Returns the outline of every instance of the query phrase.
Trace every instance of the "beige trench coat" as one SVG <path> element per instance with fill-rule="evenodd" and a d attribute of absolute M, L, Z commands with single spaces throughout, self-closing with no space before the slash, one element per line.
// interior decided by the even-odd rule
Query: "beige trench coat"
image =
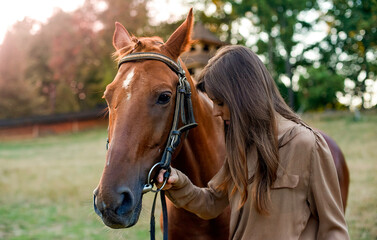
<path fill-rule="evenodd" d="M 349 239 L 347 228 L 344 216 L 340 191 L 336 170 L 329 148 L 321 135 L 308 127 L 300 125 L 279 116 L 278 121 L 279 137 L 279 153 L 280 165 L 277 172 L 278 177 L 274 183 L 271 192 L 271 204 L 268 216 L 258 214 L 250 197 L 248 199 L 243 207 L 239 209 L 240 194 L 236 193 L 231 196 L 230 191 L 218 192 L 214 190 L 223 178 L 222 170 L 210 181 L 207 188 L 200 188 L 193 185 L 185 174 L 176 170 L 179 177 L 178 182 L 166 194 L 177 207 L 182 207 L 205 219 L 210 219 L 217 216 L 229 205 L 231 210 L 230 229 L 229 239 L 245 239 L 267 240 L 280 239 L 284 240 L 295 239 L 303 240 L 316 239 L 320 240 L 331 239 L 337 239 L 342 240 Z M 250 151 L 248 162 L 249 177 L 253 176 L 256 159 L 256 149 Z M 251 197 L 251 183 L 248 188 Z"/>

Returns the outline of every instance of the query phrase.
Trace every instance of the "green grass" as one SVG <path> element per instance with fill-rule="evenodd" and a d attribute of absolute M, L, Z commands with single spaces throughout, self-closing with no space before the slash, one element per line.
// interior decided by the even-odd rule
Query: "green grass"
<path fill-rule="evenodd" d="M 97 129 L 79 133 L 8 142 L 0 142 L 0 239 L 126 239 L 149 239 L 149 218 L 152 194 L 148 194 L 144 200 L 145 204 L 138 224 L 133 228 L 121 230 L 113 230 L 105 226 L 97 215 L 93 212 L 92 192 L 98 183 L 102 172 L 105 160 L 105 153 L 106 129 Z M 157 209 L 156 220 L 158 225 L 159 212 Z M 158 238 L 162 234 L 158 231 Z"/>
<path fill-rule="evenodd" d="M 358 240 L 377 239 L 377 144 L 377 111 L 363 113 L 361 120 L 357 122 L 353 120 L 353 116 L 348 113 L 339 113 L 327 115 L 323 114 L 306 115 L 304 118 L 311 126 L 322 130 L 332 137 L 338 144 L 341 148 L 345 156 L 350 172 L 350 186 L 348 202 L 346 213 L 346 218 L 350 233 L 351 239 Z"/>
<path fill-rule="evenodd" d="M 5 142 L 0 142 L 0 239 L 108 239 L 112 240 L 129 239 L 149 239 L 149 217 L 151 205 L 152 194 L 146 194 L 140 220 L 134 227 L 128 229 L 114 230 L 105 226 L 93 210 L 92 203 L 92 192 L 98 183 L 103 169 L 105 158 L 106 129 L 102 128 L 79 133 L 45 137 L 34 139 Z M 354 122 L 351 114 L 344 113 L 327 115 L 321 114 L 304 115 L 304 119 L 312 126 L 323 130 L 335 139 L 344 152 L 351 174 L 351 184 L 346 217 L 349 228 L 351 239 L 377 239 L 377 112 L 365 113 L 360 122 Z M 156 224 L 159 224 L 159 211 L 156 210 Z M 162 239 L 159 231 L 156 239 Z"/>

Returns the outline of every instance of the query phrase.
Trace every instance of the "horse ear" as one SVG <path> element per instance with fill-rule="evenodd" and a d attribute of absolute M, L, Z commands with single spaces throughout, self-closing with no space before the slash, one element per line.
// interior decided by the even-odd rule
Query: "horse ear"
<path fill-rule="evenodd" d="M 180 54 L 186 51 L 187 51 L 191 44 L 191 36 L 194 20 L 193 15 L 192 8 L 191 8 L 188 15 L 186 19 L 175 31 L 169 38 L 165 44 L 164 45 L 165 48 L 170 54 L 173 58 L 177 58 L 181 55 Z"/>
<path fill-rule="evenodd" d="M 113 45 L 117 51 L 127 46 L 132 43 L 132 39 L 130 35 L 126 29 L 121 23 L 117 22 L 115 24 L 115 29 L 113 37 Z"/>

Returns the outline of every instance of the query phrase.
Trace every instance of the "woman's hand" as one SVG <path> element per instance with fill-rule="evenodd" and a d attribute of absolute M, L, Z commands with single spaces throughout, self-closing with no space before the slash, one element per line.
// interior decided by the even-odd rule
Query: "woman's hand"
<path fill-rule="evenodd" d="M 175 169 L 173 168 L 171 168 L 171 172 L 168 180 L 163 189 L 163 190 L 167 190 L 171 188 L 178 180 L 178 176 Z M 157 188 L 161 187 L 164 181 L 164 173 L 167 171 L 163 169 L 161 169 L 157 177 L 157 185 L 156 183 Z"/>

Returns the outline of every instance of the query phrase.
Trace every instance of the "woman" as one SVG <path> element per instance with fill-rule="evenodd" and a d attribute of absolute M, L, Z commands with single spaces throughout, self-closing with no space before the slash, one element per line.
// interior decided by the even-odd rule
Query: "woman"
<path fill-rule="evenodd" d="M 220 49 L 201 73 L 197 87 L 200 91 L 204 91 L 213 101 L 213 115 L 221 117 L 226 125 L 226 144 L 227 156 L 223 167 L 209 183 L 207 188 L 195 187 L 182 172 L 173 169 L 165 189 L 170 200 L 177 206 L 192 212 L 205 219 L 216 218 L 229 204 L 231 211 L 229 239 L 349 239 L 341 199 L 337 175 L 330 151 L 323 137 L 304 123 L 286 104 L 279 93 L 272 78 L 261 61 L 250 49 L 240 46 L 227 46 Z M 157 179 L 159 183 L 163 182 L 163 171 L 161 171 Z"/>

